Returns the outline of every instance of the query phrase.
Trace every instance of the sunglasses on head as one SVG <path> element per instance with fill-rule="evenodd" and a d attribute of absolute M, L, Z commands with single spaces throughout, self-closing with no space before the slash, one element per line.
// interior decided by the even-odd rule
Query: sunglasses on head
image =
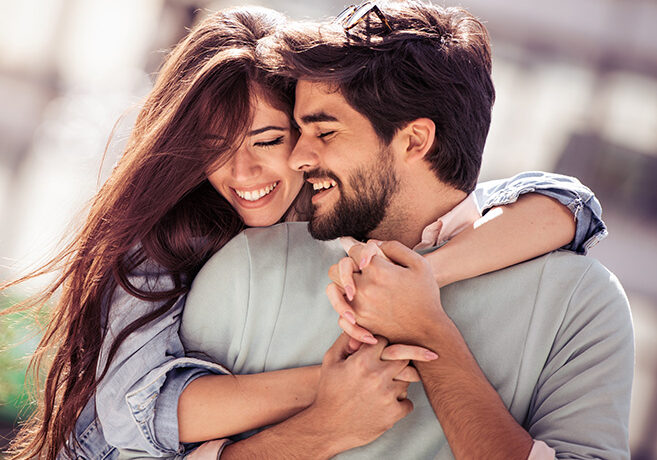
<path fill-rule="evenodd" d="M 355 5 L 348 6 L 335 18 L 335 22 L 341 24 L 345 31 L 348 31 L 354 27 L 371 13 L 375 13 L 388 32 L 393 31 L 386 17 L 374 2 L 367 1 L 357 6 Z"/>

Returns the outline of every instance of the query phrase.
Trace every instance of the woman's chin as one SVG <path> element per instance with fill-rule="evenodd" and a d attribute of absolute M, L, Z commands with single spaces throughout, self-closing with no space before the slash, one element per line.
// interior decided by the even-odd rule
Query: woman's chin
<path fill-rule="evenodd" d="M 279 222 L 283 216 L 285 212 L 269 213 L 264 213 L 261 215 L 257 215 L 261 213 L 245 213 L 240 213 L 240 214 L 245 224 L 250 227 L 267 227 L 275 224 Z"/>

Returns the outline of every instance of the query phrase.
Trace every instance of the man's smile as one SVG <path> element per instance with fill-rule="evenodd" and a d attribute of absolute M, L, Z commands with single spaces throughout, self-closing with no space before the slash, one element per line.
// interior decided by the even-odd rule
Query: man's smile
<path fill-rule="evenodd" d="M 312 203 L 316 204 L 325 197 L 332 191 L 337 188 L 338 183 L 334 180 L 329 178 L 309 178 L 305 180 L 313 185 L 313 192 Z"/>

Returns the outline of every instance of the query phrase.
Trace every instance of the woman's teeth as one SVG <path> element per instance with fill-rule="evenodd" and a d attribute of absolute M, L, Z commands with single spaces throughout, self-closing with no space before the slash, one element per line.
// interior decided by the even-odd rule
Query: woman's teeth
<path fill-rule="evenodd" d="M 270 185 L 259 190 L 249 191 L 242 191 L 235 189 L 236 194 L 241 198 L 250 201 L 254 201 L 258 200 L 267 195 L 277 186 L 278 182 L 275 182 Z"/>
<path fill-rule="evenodd" d="M 319 182 L 313 183 L 313 190 L 316 191 L 326 189 L 328 189 L 337 185 L 337 183 L 333 180 L 327 180 L 329 181 Z"/>

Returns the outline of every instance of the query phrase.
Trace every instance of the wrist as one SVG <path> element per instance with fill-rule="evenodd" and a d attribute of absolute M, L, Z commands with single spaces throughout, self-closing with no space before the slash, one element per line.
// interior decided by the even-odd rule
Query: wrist
<path fill-rule="evenodd" d="M 430 265 L 432 273 L 439 287 L 441 288 L 457 281 L 452 272 L 454 267 L 458 265 L 449 260 L 449 243 L 446 244 L 432 252 L 427 254 L 424 256 L 428 261 Z"/>
<path fill-rule="evenodd" d="M 316 399 L 320 376 L 321 369 L 321 365 L 316 365 L 312 366 L 305 368 L 303 383 L 302 398 L 302 404 L 304 409 L 309 407 Z"/>
<path fill-rule="evenodd" d="M 302 441 L 306 445 L 310 447 L 313 458 L 328 459 L 333 457 L 345 451 L 360 445 L 356 440 L 351 441 L 348 433 L 340 433 L 334 429 L 340 425 L 339 422 L 332 423 L 329 415 L 314 403 L 295 417 L 294 424 L 298 426 Z"/>
<path fill-rule="evenodd" d="M 450 318 L 445 314 L 440 304 L 429 314 L 423 314 L 414 317 L 408 328 L 401 331 L 396 337 L 392 335 L 388 336 L 384 335 L 389 339 L 391 343 L 401 343 L 425 347 L 437 352 L 436 349 L 441 348 L 446 340 L 442 337 L 446 332 L 451 334 L 450 330 L 454 325 Z"/>
<path fill-rule="evenodd" d="M 265 458 L 275 459 L 304 458 L 329 459 L 351 447 L 344 445 L 344 440 L 329 429 L 331 425 L 326 423 L 326 417 L 312 405 L 311 406 L 284 421 L 243 440 L 227 446 L 222 453 L 222 458 Z"/>
<path fill-rule="evenodd" d="M 455 376 L 459 376 L 470 380 L 474 379 L 479 384 L 487 384 L 488 381 L 481 370 L 474 356 L 470 350 L 465 340 L 456 326 L 448 317 L 447 321 L 443 322 L 437 327 L 431 330 L 425 337 L 422 346 L 429 349 L 439 355 L 438 359 L 434 361 L 424 363 L 420 362 L 415 363 L 422 377 L 423 371 L 427 371 L 431 372 L 440 369 L 440 372 Z"/>

